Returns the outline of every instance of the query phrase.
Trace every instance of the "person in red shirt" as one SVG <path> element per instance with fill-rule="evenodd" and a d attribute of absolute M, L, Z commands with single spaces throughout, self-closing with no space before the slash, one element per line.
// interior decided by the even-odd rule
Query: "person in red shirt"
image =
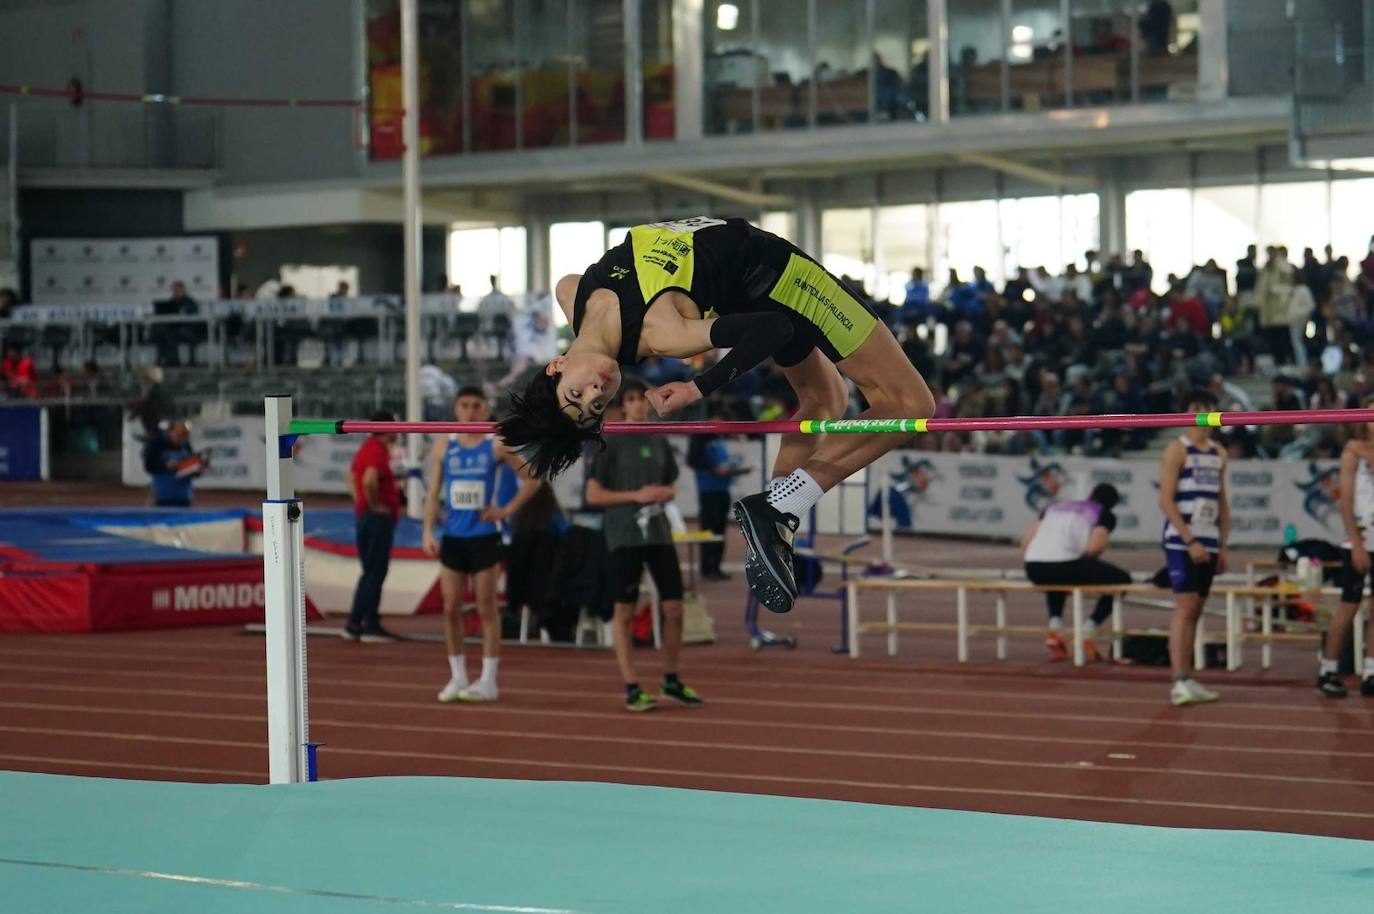
<path fill-rule="evenodd" d="M 356 544 L 362 572 L 356 586 L 349 617 L 344 630 L 344 637 L 350 640 L 368 642 L 383 642 L 398 640 L 381 625 L 379 608 L 382 589 L 388 570 L 395 528 L 400 512 L 399 487 L 391 466 L 391 450 L 397 434 L 372 434 L 360 447 L 351 464 L 349 479 L 356 519 Z M 371 415 L 371 421 L 395 421 L 393 414 L 383 411 Z"/>
<path fill-rule="evenodd" d="M 12 396 L 33 398 L 36 394 L 37 370 L 32 357 L 25 352 L 22 346 L 16 343 L 8 343 L 0 369 L 7 392 Z"/>

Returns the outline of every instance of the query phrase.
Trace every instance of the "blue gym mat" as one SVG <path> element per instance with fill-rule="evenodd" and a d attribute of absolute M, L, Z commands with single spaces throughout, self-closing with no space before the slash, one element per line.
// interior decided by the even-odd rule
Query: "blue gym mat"
<path fill-rule="evenodd" d="M 391 912 L 420 909 L 495 912 L 606 914 L 811 912 L 939 912 L 943 914 L 1066 914 L 1083 910 L 1116 914 L 1263 913 L 1367 914 L 1374 887 L 1374 842 L 1254 832 L 1169 829 L 901 807 L 606 784 L 427 778 L 378 778 L 275 787 L 142 782 L 0 772 L 0 909 L 18 912 Z"/>
<path fill-rule="evenodd" d="M 243 510 L 131 509 L 51 508 L 0 511 L 0 546 L 20 550 L 41 562 L 105 565 L 199 561 L 228 558 L 243 559 L 244 553 L 217 553 L 189 550 L 135 539 L 103 531 L 99 528 L 194 524 L 228 520 L 240 520 L 248 515 Z"/>

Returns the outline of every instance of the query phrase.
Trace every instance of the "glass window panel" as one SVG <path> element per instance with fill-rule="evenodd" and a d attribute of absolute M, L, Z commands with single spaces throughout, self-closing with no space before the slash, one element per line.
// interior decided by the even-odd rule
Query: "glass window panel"
<path fill-rule="evenodd" d="M 470 58 L 469 79 L 472 148 L 477 151 L 516 149 L 517 116 L 516 82 L 515 4 L 509 0 L 467 0 L 466 24 L 469 34 L 467 45 Z"/>
<path fill-rule="evenodd" d="M 1060 231 L 1061 245 L 1061 264 L 1078 263 L 1083 267 L 1087 266 L 1085 254 L 1090 251 L 1100 251 L 1100 197 L 1095 193 L 1062 196 Z"/>
<path fill-rule="evenodd" d="M 1288 247 L 1290 261 L 1301 264 L 1303 248 L 1310 246 L 1320 251 L 1329 241 L 1330 221 L 1328 209 L 1327 186 L 1325 181 L 1305 182 L 1262 185 L 1260 189 L 1260 211 L 1259 242 L 1260 246 L 1279 245 Z"/>
<path fill-rule="evenodd" d="M 499 244 L 499 280 L 502 291 L 513 294 L 526 292 L 528 288 L 526 256 L 527 251 L 526 230 L 523 226 L 508 226 L 500 229 Z"/>
<path fill-rule="evenodd" d="M 1349 257 L 1353 275 L 1356 267 L 1371 253 L 1371 236 L 1374 232 L 1374 222 L 1370 215 L 1374 210 L 1374 178 L 1333 181 L 1332 185 L 1331 204 L 1331 242 L 1335 257 Z"/>
<path fill-rule="evenodd" d="M 806 127 L 808 123 L 808 100 L 802 86 L 811 76 L 811 65 L 807 17 L 804 6 L 793 0 L 756 0 L 758 7 L 758 37 L 756 47 L 767 75 L 760 89 L 759 115 L 762 129 L 770 130 Z"/>
<path fill-rule="evenodd" d="M 624 34 L 621 0 L 574 0 L 574 15 L 570 35 L 576 64 L 577 98 L 577 144 L 587 144 L 623 142 L 625 138 L 624 50 Z"/>
<path fill-rule="evenodd" d="M 822 214 L 821 226 L 822 242 L 822 265 L 837 276 L 854 278 L 871 291 L 877 279 L 874 251 L 873 224 L 873 210 L 869 207 L 825 210 Z"/>
<path fill-rule="evenodd" d="M 1247 246 L 1259 243 L 1256 231 L 1259 199 L 1257 186 L 1245 185 L 1198 188 L 1193 192 L 1193 259 L 1196 264 L 1204 264 L 1210 259 L 1215 259 L 1233 283 L 1235 262 L 1243 256 Z"/>
<path fill-rule="evenodd" d="M 523 144 L 526 149 L 570 144 L 571 130 L 569 20 L 572 0 L 519 0 L 521 12 L 517 20 L 522 48 Z"/>
<path fill-rule="evenodd" d="M 1012 0 L 1005 44 L 1010 109 L 1016 110 L 1036 110 L 1047 107 L 1062 107 L 1064 98 L 1064 35 L 1061 22 L 1059 0 Z"/>
<path fill-rule="evenodd" d="M 927 205 L 913 205 L 880 207 L 878 215 L 878 280 L 873 292 L 878 299 L 900 305 L 905 300 L 905 284 L 910 279 L 912 268 L 921 267 L 929 281 L 932 256 L 931 246 L 932 240 L 930 221 L 935 208 Z"/>
<path fill-rule="evenodd" d="M 1192 100 L 1196 98 L 1198 75 L 1199 16 L 1197 0 L 1172 0 L 1168 3 L 1151 0 L 1137 20 L 1137 32 L 1140 45 L 1139 76 L 1141 101 Z"/>
<path fill-rule="evenodd" d="M 463 152 L 462 60 L 461 23 L 456 3 L 422 6 L 418 15 L 419 36 L 421 112 L 421 143 L 423 155 L 445 155 Z M 374 160 L 396 159 L 402 157 L 402 102 L 399 0 L 368 0 L 366 8 L 366 47 L 369 93 L 369 153 Z"/>
<path fill-rule="evenodd" d="M 513 294 L 526 291 L 525 256 L 525 228 L 508 226 L 504 227 L 455 228 L 449 235 L 447 266 L 449 281 L 462 287 L 466 310 L 475 310 L 478 297 L 492 291 L 491 279 L 493 267 L 502 291 Z"/>
<path fill-rule="evenodd" d="M 608 250 L 620 244 L 626 237 L 629 233 L 630 227 L 626 226 L 614 226 L 608 229 L 606 246 Z"/>
<path fill-rule="evenodd" d="M 549 230 L 549 258 L 551 275 L 554 285 L 564 275 L 584 272 L 588 266 L 601 258 L 605 251 L 606 230 L 602 221 L 554 223 Z M 560 326 L 566 322 L 559 308 L 556 313 L 556 321 Z"/>
<path fill-rule="evenodd" d="M 764 230 L 794 243 L 797 235 L 797 222 L 796 215 L 792 212 L 786 211 L 762 212 L 756 225 Z"/>
<path fill-rule="evenodd" d="M 755 90 L 770 82 L 766 59 L 753 49 L 751 39 L 756 0 L 708 0 L 703 5 L 704 98 L 703 103 L 706 133 L 715 134 L 752 132 L 754 121 L 753 111 Z"/>
<path fill-rule="evenodd" d="M 926 0 L 875 0 L 874 61 L 878 76 L 875 91 L 876 116 L 878 121 L 924 120 L 928 111 L 929 87 L 929 61 L 928 12 Z"/>
<path fill-rule="evenodd" d="M 1069 38 L 1075 52 L 1068 77 L 1073 82 L 1073 104 L 1093 106 L 1127 103 L 1131 101 L 1132 41 L 1135 14 L 1140 8 L 1140 0 L 1070 0 Z"/>
<path fill-rule="evenodd" d="M 1003 109 L 1002 77 L 1005 56 L 1001 0 L 961 0 L 948 6 L 950 108 L 953 115 L 999 111 Z"/>
<path fill-rule="evenodd" d="M 1004 258 L 998 266 L 1003 276 L 1012 275 L 1021 266 L 1033 269 L 1042 266 L 1054 275 L 1059 275 L 1065 264 L 1061 232 L 1061 202 L 1058 196 L 1047 196 L 1000 200 L 999 207 Z"/>
<path fill-rule="evenodd" d="M 641 0 L 641 51 L 643 118 L 644 137 L 649 140 L 671 140 L 675 134 L 674 72 L 672 6 L 671 0 Z"/>
<path fill-rule="evenodd" d="M 1002 258 L 998 239 L 999 229 L 998 205 L 996 200 L 986 200 L 938 204 L 935 231 L 935 248 L 936 256 L 932 281 L 932 293 L 945 289 L 950 268 L 957 270 L 962 281 L 971 280 L 974 266 L 985 267 L 992 282 L 999 284 L 1003 281 L 1000 265 Z"/>
<path fill-rule="evenodd" d="M 1181 188 L 1131 192 L 1126 198 L 1126 237 L 1128 249 L 1141 249 L 1153 268 L 1153 288 L 1158 292 L 1167 291 L 1167 275 L 1186 276 L 1193 266 L 1189 190 Z"/>
<path fill-rule="evenodd" d="M 867 122 L 870 104 L 869 91 L 869 68 L 873 56 L 867 37 L 866 4 L 840 0 L 816 0 L 817 10 L 816 60 L 817 124 L 824 125 Z M 808 92 L 810 87 L 803 87 L 803 92 Z"/>

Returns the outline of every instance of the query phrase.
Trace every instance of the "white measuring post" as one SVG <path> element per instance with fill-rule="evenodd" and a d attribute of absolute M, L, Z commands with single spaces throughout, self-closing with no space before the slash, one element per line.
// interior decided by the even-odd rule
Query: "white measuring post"
<path fill-rule="evenodd" d="M 290 396 L 265 397 L 267 499 L 263 504 L 263 532 L 269 756 L 269 783 L 298 783 L 314 779 L 313 747 L 309 746 L 302 507 L 294 492 L 292 453 L 295 437 L 288 434 L 292 416 Z"/>

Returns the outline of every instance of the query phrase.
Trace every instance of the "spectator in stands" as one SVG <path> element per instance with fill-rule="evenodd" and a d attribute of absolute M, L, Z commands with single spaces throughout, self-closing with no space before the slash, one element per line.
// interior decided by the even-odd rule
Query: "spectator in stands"
<path fill-rule="evenodd" d="M 1330 698 L 1344 698 L 1348 694 L 1339 672 L 1339 662 L 1346 638 L 1364 597 L 1366 578 L 1374 588 L 1374 577 L 1371 573 L 1370 553 L 1374 548 L 1374 484 L 1374 445 L 1370 442 L 1374 423 L 1366 423 L 1356 429 L 1353 438 L 1346 443 L 1340 457 L 1339 509 L 1346 537 L 1343 547 L 1342 594 L 1338 611 L 1327 628 L 1319 657 L 1318 690 Z M 1366 620 L 1365 645 L 1360 691 L 1365 697 L 1374 697 L 1374 635 L 1374 624 Z M 1366 397 L 1360 404 L 1366 408 L 1374 407 L 1374 398 Z"/>
<path fill-rule="evenodd" d="M 972 323 L 966 320 L 960 320 L 955 326 L 948 353 L 945 369 L 945 378 L 949 384 L 957 384 L 970 376 L 978 363 L 982 361 L 985 345 L 975 334 Z"/>
<path fill-rule="evenodd" d="M 518 386 L 517 381 L 535 366 L 541 368 L 558 355 L 557 330 L 551 318 L 552 298 L 544 295 L 529 310 L 515 315 L 511 329 L 511 349 L 512 357 L 509 369 L 503 377 L 487 387 L 488 397 L 494 401 L 499 397 L 502 391 Z"/>
<path fill-rule="evenodd" d="M 1092 20 L 1092 39 L 1090 43 L 1085 49 L 1085 53 L 1091 55 L 1100 55 L 1124 53 L 1130 49 L 1130 41 L 1128 37 L 1118 34 L 1110 16 L 1098 16 Z"/>
<path fill-rule="evenodd" d="M 151 336 L 159 354 L 159 363 L 175 368 L 180 365 L 180 344 L 187 344 L 193 346 L 201 337 L 196 328 L 186 324 L 174 323 L 153 326 Z M 154 314 L 163 317 L 183 317 L 194 316 L 199 313 L 199 304 L 188 294 L 185 284 L 175 280 L 171 285 L 171 294 L 167 299 L 154 302 Z"/>
<path fill-rule="evenodd" d="M 508 338 L 515 313 L 515 305 L 513 300 L 502 292 L 499 285 L 499 276 L 493 274 L 489 278 L 492 290 L 478 301 L 478 312 L 482 334 L 495 343 L 499 354 L 505 352 L 508 344 Z"/>
<path fill-rule="evenodd" d="M 914 267 L 911 272 L 911 277 L 905 287 L 905 296 L 899 316 L 900 323 L 910 325 L 923 323 L 932 316 L 929 284 L 926 280 L 924 270 L 920 267 Z"/>
<path fill-rule="evenodd" d="M 162 423 L 143 445 L 143 467 L 151 478 L 151 496 L 155 506 L 188 508 L 192 505 L 193 480 L 202 474 L 209 464 L 206 455 L 196 453 L 191 445 L 189 424 L 181 419 Z"/>
<path fill-rule="evenodd" d="M 10 341 L 5 344 L 5 353 L 0 366 L 0 374 L 3 378 L 5 393 L 9 397 L 32 398 L 37 395 L 37 370 L 33 359 L 19 342 Z"/>
<path fill-rule="evenodd" d="M 1113 510 L 1119 500 L 1119 491 L 1108 482 L 1096 486 L 1085 501 L 1059 501 L 1049 506 L 1022 537 L 1021 546 L 1027 578 L 1037 586 L 1128 585 L 1132 579 L 1127 571 L 1101 559 L 1117 522 Z M 1066 660 L 1070 653 L 1062 637 L 1063 615 L 1067 591 L 1046 592 L 1048 619 L 1046 645 L 1053 660 Z M 1098 630 L 1112 615 L 1114 599 L 1109 593 L 1099 596 L 1090 618 L 1084 623 L 1083 650 L 1088 659 L 1100 662 L 1103 658 L 1095 643 Z"/>
<path fill-rule="evenodd" d="M 1137 249 L 1132 252 L 1132 262 L 1124 268 L 1122 275 L 1122 291 L 1128 295 L 1138 291 L 1149 291 L 1154 273 L 1153 267 L 1146 259 L 1142 250 Z"/>
<path fill-rule="evenodd" d="M 1244 390 L 1228 381 L 1220 374 L 1213 374 L 1209 379 L 1208 392 L 1217 403 L 1219 411 L 1228 412 L 1247 412 L 1254 411 L 1254 402 Z"/>
<path fill-rule="evenodd" d="M 1365 312 L 1374 316 L 1374 235 L 1370 241 L 1367 256 L 1360 261 L 1360 271 L 1356 279 L 1356 285 L 1364 299 Z"/>
<path fill-rule="evenodd" d="M 1146 52 L 1152 55 L 1161 56 L 1167 54 L 1174 37 L 1175 17 L 1171 4 L 1166 0 L 1151 0 L 1139 21 L 1140 34 L 1145 46 Z"/>
<path fill-rule="evenodd" d="M 1215 259 L 1209 259 L 1204 265 L 1196 266 L 1189 274 L 1184 287 L 1184 296 L 1188 298 L 1196 297 L 1204 303 L 1209 321 L 1219 315 L 1228 293 L 1226 273 L 1220 268 Z"/>
<path fill-rule="evenodd" d="M 388 642 L 398 640 L 380 624 L 380 602 L 383 585 L 388 571 L 395 529 L 400 513 L 400 487 L 392 469 L 391 450 L 397 438 L 394 433 L 374 433 L 363 442 L 352 461 L 349 474 L 349 485 L 353 496 L 356 521 L 356 544 L 362 572 L 356 586 L 348 619 L 343 634 L 348 640 L 368 642 Z M 370 415 L 370 421 L 394 421 L 394 415 L 385 410 Z"/>
<path fill-rule="evenodd" d="M 346 281 L 340 280 L 337 285 L 335 291 L 332 293 L 331 298 L 342 299 L 346 299 L 350 297 L 351 293 L 350 284 Z"/>
<path fill-rule="evenodd" d="M 0 288 L 0 320 L 8 320 L 12 319 L 14 315 L 14 311 L 18 306 L 18 294 L 13 288 Z"/>
<path fill-rule="evenodd" d="M 701 705 L 702 699 L 679 679 L 678 668 L 683 635 L 683 587 L 680 567 L 664 505 L 674 500 L 678 468 L 670 447 L 663 436 L 611 436 L 604 450 L 593 458 L 586 485 L 587 504 L 605 509 L 603 528 L 610 553 L 612 584 L 614 591 L 614 651 L 625 685 L 625 709 L 644 712 L 655 708 L 656 700 L 640 688 L 633 661 L 632 618 L 638 604 L 639 582 L 647 565 L 662 603 L 664 672 L 659 695 L 687 705 Z M 647 385 L 631 376 L 623 382 L 619 398 L 627 422 L 645 422 L 648 418 Z"/>
<path fill-rule="evenodd" d="M 1271 246 L 1268 258 L 1258 277 L 1256 285 L 1256 303 L 1259 313 L 1259 324 L 1271 355 L 1277 365 L 1287 365 L 1294 357 L 1291 335 L 1289 329 L 1289 308 L 1295 277 L 1294 269 L 1287 261 L 1286 249 Z"/>
<path fill-rule="evenodd" d="M 1256 308 L 1255 293 L 1259 272 L 1259 268 L 1257 264 L 1257 249 L 1255 245 L 1248 245 L 1245 257 L 1236 261 L 1236 294 L 1241 312 L 1246 313 L 1250 312 Z"/>
<path fill-rule="evenodd" d="M 497 676 L 500 655 L 501 627 L 497 593 L 499 564 L 504 549 L 498 524 L 508 519 L 535 494 L 538 484 L 526 473 L 522 459 L 498 438 L 485 434 L 435 436 L 428 459 L 428 486 L 423 515 L 423 551 L 439 559 L 445 635 L 451 677 L 438 695 L 439 702 L 492 702 L 498 698 Z M 482 635 L 482 661 L 480 677 L 470 681 L 465 664 L 463 602 L 470 583 L 474 594 Z M 453 408 L 454 418 L 460 422 L 483 422 L 491 418 L 485 395 L 479 387 L 459 389 Z M 497 475 L 503 464 L 521 476 L 519 489 L 507 504 L 498 506 Z M 441 538 L 435 536 L 441 494 L 445 502 Z"/>
<path fill-rule="evenodd" d="M 1298 282 L 1288 287 L 1287 300 L 1287 324 L 1291 350 L 1298 369 L 1305 370 L 1309 362 L 1307 327 L 1313 316 L 1316 309 L 1312 293 L 1308 285 Z"/>
<path fill-rule="evenodd" d="M 1162 458 L 1160 485 L 1160 507 L 1166 518 L 1163 542 L 1175 603 L 1170 629 L 1169 644 L 1173 678 L 1171 700 L 1174 706 L 1216 701 L 1218 694 L 1201 686 L 1194 677 L 1193 658 L 1196 627 L 1215 575 L 1226 571 L 1228 561 L 1227 546 L 1230 530 L 1230 513 L 1225 481 L 1226 454 L 1207 427 L 1191 427 L 1167 447 Z M 1217 410 L 1217 403 L 1206 390 L 1198 390 L 1186 397 L 1185 411 L 1199 413 Z"/>
<path fill-rule="evenodd" d="M 731 579 L 721 568 L 725 547 L 723 539 L 726 532 L 730 506 L 732 502 L 730 492 L 732 479 L 752 472 L 752 468 L 743 466 L 730 455 L 724 434 L 693 435 L 689 440 L 687 458 L 689 465 L 694 471 L 699 503 L 698 517 L 700 528 L 723 538 L 719 543 L 701 543 L 700 548 L 700 574 L 706 580 L 723 581 Z M 717 400 L 709 404 L 707 414 L 710 419 L 724 421 L 732 417 L 723 401 Z"/>
<path fill-rule="evenodd" d="M 176 407 L 171 397 L 163 386 L 163 370 L 156 366 L 150 366 L 144 369 L 144 388 L 139 400 L 130 407 L 129 418 L 139 420 L 147 437 L 152 437 L 162 422 L 172 417 Z"/>

